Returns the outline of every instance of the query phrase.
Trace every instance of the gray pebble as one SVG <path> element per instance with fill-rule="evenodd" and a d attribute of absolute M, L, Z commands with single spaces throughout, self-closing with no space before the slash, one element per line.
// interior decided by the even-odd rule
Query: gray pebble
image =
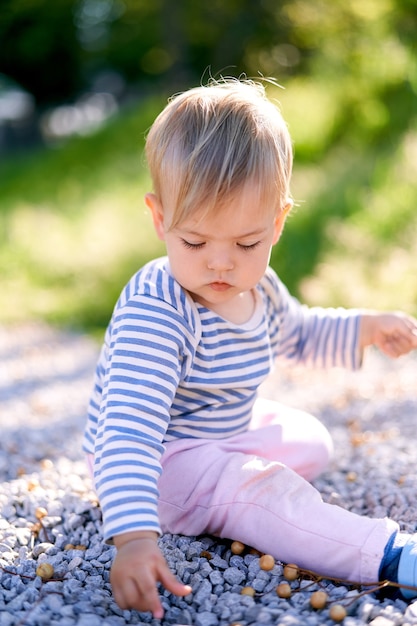
<path fill-rule="evenodd" d="M 59 613 L 61 612 L 64 600 L 61 596 L 54 593 L 52 593 L 48 590 L 43 601 L 47 606 L 53 613 Z"/>
<path fill-rule="evenodd" d="M 79 615 L 77 622 L 77 626 L 101 626 L 102 622 L 102 619 L 94 613 L 87 613 Z"/>
<path fill-rule="evenodd" d="M 201 542 L 199 542 L 193 541 L 192 543 L 188 545 L 185 553 L 186 555 L 187 560 L 191 560 L 196 557 L 200 557 L 202 550 L 203 552 L 203 546 Z"/>
<path fill-rule="evenodd" d="M 111 615 L 113 616 L 108 617 L 103 621 L 101 622 L 101 626 L 125 626 L 126 624 L 124 617 L 115 615 Z M 140 622 L 143 623 L 147 623 L 145 622 Z"/>
<path fill-rule="evenodd" d="M 204 579 L 199 586 L 193 598 L 193 602 L 199 607 L 204 601 L 208 599 L 212 591 L 212 585 L 208 579 Z"/>
<path fill-rule="evenodd" d="M 5 609 L 1 610 L 0 617 L 0 622 L 1 626 L 15 626 L 16 622 L 19 618 L 15 613 L 6 612 L 11 609 L 7 609 L 5 605 Z"/>
<path fill-rule="evenodd" d="M 73 531 L 83 524 L 84 519 L 81 515 L 74 513 L 72 513 L 67 516 L 64 526 L 67 530 L 72 531 Z"/>
<path fill-rule="evenodd" d="M 200 565 L 198 561 L 181 561 L 176 564 L 176 568 L 177 574 L 181 580 L 185 581 L 185 575 L 188 574 L 188 579 L 190 579 L 191 575 L 196 572 L 200 569 Z"/>
<path fill-rule="evenodd" d="M 59 620 L 56 621 L 56 625 L 59 626 L 75 626 L 76 622 L 74 618 L 70 617 L 67 617 L 63 616 L 65 617 L 60 617 Z M 53 626 L 53 622 L 51 622 L 51 626 Z"/>
<path fill-rule="evenodd" d="M 85 582 L 89 587 L 93 589 L 96 588 L 101 588 L 102 584 L 102 580 L 103 580 L 101 575 L 88 575 L 85 580 Z"/>
<path fill-rule="evenodd" d="M 212 567 L 216 567 L 220 569 L 226 569 L 229 567 L 229 563 L 218 555 L 216 554 L 215 553 L 210 561 L 210 563 Z"/>
<path fill-rule="evenodd" d="M 247 571 L 247 567 L 243 558 L 239 555 L 232 555 L 229 560 L 229 565 L 233 567 L 236 567 L 243 570 L 243 571 Z"/>
<path fill-rule="evenodd" d="M 119 609 L 111 594 L 109 572 L 116 550 L 103 543 L 100 508 L 92 491 L 81 447 L 82 428 L 98 348 L 82 338 L 40 329 L 25 332 L 20 336 L 30 338 L 29 350 L 14 332 L 4 334 L 0 325 L 0 346 L 10 345 L 5 354 L 12 367 L 5 372 L 7 394 L 5 408 L 12 419 L 8 428 L 2 430 L 0 462 L 0 626 L 14 626 L 18 623 L 41 626 L 90 626 L 161 625 L 149 614 Z M 349 384 L 350 372 L 334 385 L 311 386 L 309 376 L 292 391 L 280 378 L 272 392 L 290 404 L 304 400 L 332 431 L 337 455 L 331 470 L 315 481 L 325 500 L 373 517 L 391 515 L 410 533 L 417 528 L 417 514 L 414 504 L 417 482 L 415 471 L 415 435 L 417 360 L 413 358 L 394 364 L 402 376 L 387 375 L 387 361 L 375 359 L 365 373 L 363 394 L 357 377 Z M 161 590 L 166 613 L 165 625 L 227 626 L 236 621 L 246 625 L 313 626 L 334 626 L 325 613 L 311 611 L 308 602 L 311 589 L 306 586 L 289 601 L 277 599 L 274 588 L 282 579 L 282 568 L 279 564 L 270 572 L 261 571 L 256 554 L 231 555 L 229 542 L 209 536 L 185 537 L 166 533 L 158 541 L 173 572 L 194 587 L 193 593 L 181 599 Z M 356 600 L 342 626 L 358 626 L 362 623 L 384 626 L 417 625 L 416 605 L 397 600 L 380 602 L 373 596 L 365 596 Z M 397 428 L 397 435 L 374 446 L 370 455 L 367 446 L 351 447 L 347 425 L 351 419 L 359 420 L 364 430 L 381 433 Z M 35 574 L 36 564 L 49 560 L 63 580 L 45 584 Z M 49 542 L 42 531 L 37 539 L 30 531 L 37 506 L 44 506 L 49 513 L 45 520 Z M 350 593 L 347 588 L 322 581 L 332 598 L 341 601 Z M 34 389 L 50 410 L 36 417 Z M 260 594 L 253 598 L 239 594 L 244 585 L 252 585 Z M 63 551 L 67 543 L 86 545 L 86 551 Z M 357 479 L 353 484 L 346 481 L 347 471 L 356 471 Z M 38 462 L 45 457 L 52 458 L 52 464 L 44 470 Z M 17 479 L 17 468 L 26 465 L 28 474 Z M 399 387 L 385 397 L 383 390 L 394 383 Z M 19 379 L 12 379 L 17 367 L 23 372 Z M 328 393 L 339 401 L 334 404 L 328 400 Z M 202 551 L 208 551 L 213 558 L 201 557 Z M 42 346 L 34 357 L 33 346 Z M 20 452 L 12 455 L 4 451 L 14 449 Z M 2 568 L 9 568 L 16 574 L 7 574 Z M 379 389 L 378 394 L 368 393 L 368 389 Z M 326 372 L 326 381 L 332 377 L 332 372 Z M 35 487 L 28 490 L 30 480 Z M 326 393 L 326 402 L 319 400 Z"/>
<path fill-rule="evenodd" d="M 226 568 L 223 575 L 226 582 L 232 585 L 238 585 L 242 583 L 245 579 L 245 573 L 241 570 L 236 567 Z"/>
<path fill-rule="evenodd" d="M 103 547 L 101 545 L 97 544 L 92 547 L 89 547 L 85 552 L 84 558 L 87 560 L 98 560 L 100 556 L 101 557 L 108 554 L 108 550 L 103 551 Z"/>
<path fill-rule="evenodd" d="M 201 583 L 203 579 L 203 578 L 198 570 L 196 573 L 192 574 L 192 576 L 191 576 L 188 584 L 190 584 L 194 591 L 198 591 L 197 590 Z"/>
<path fill-rule="evenodd" d="M 252 580 L 251 585 L 255 590 L 256 592 L 260 593 L 264 592 L 267 584 L 267 582 L 264 578 L 257 577 Z"/>
<path fill-rule="evenodd" d="M 208 611 L 204 611 L 200 613 L 198 613 L 195 617 L 195 622 L 196 626 L 216 626 L 218 623 L 218 618 L 212 612 Z"/>
<path fill-rule="evenodd" d="M 78 556 L 75 556 L 68 564 L 68 570 L 71 571 L 77 568 L 80 568 L 84 561 L 82 557 Z"/>
<path fill-rule="evenodd" d="M 106 550 L 96 558 L 101 563 L 107 563 L 113 560 L 114 554 L 114 552 L 110 550 Z"/>
<path fill-rule="evenodd" d="M 213 570 L 209 575 L 209 579 L 212 585 L 223 585 L 224 581 L 227 577 L 223 576 L 221 572 L 217 570 Z"/>
<path fill-rule="evenodd" d="M 33 548 L 32 553 L 34 557 L 35 558 L 36 558 L 42 554 L 46 553 L 49 549 L 53 547 L 53 544 L 52 544 L 48 542 L 37 543 Z"/>
<path fill-rule="evenodd" d="M 203 558 L 200 562 L 199 567 L 199 572 L 201 576 L 206 577 L 210 575 L 213 570 L 212 566 L 211 565 L 212 561 L 209 562 L 204 559 Z"/>
<path fill-rule="evenodd" d="M 84 583 L 87 578 L 88 574 L 84 570 L 78 569 L 74 569 L 72 572 L 72 576 L 77 580 L 82 583 Z"/>

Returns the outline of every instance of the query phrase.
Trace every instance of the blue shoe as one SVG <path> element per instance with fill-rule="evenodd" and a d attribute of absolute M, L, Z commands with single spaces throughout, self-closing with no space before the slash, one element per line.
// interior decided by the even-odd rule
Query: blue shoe
<path fill-rule="evenodd" d="M 403 547 L 402 549 L 398 566 L 397 579 L 399 584 L 409 585 L 415 587 L 416 587 L 416 590 L 402 589 L 401 587 L 400 592 L 404 599 L 409 600 L 417 597 L 417 534 L 417 533 L 410 537 Z"/>

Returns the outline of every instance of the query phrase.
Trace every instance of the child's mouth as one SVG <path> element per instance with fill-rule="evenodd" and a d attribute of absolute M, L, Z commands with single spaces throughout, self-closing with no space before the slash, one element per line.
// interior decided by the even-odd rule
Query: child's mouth
<path fill-rule="evenodd" d="M 210 283 L 210 287 L 215 291 L 224 291 L 228 290 L 231 286 L 231 285 L 225 282 L 217 281 L 215 282 Z"/>

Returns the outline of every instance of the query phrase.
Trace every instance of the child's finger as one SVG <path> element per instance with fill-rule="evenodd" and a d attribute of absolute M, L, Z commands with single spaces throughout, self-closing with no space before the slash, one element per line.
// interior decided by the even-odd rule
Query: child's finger
<path fill-rule="evenodd" d="M 394 336 L 390 337 L 385 341 L 385 345 L 383 349 L 389 356 L 398 357 L 405 354 L 409 352 L 414 348 L 413 343 L 409 335 L 399 334 L 395 334 Z"/>
<path fill-rule="evenodd" d="M 189 585 L 185 585 L 176 578 L 168 568 L 169 567 L 164 566 L 160 573 L 160 577 L 159 579 L 163 586 L 169 591 L 175 595 L 179 596 L 183 596 L 187 595 L 191 593 L 192 589 Z"/>

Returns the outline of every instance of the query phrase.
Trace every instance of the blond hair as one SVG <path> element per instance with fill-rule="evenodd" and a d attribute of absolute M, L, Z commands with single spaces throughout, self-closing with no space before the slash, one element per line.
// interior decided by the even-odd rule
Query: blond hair
<path fill-rule="evenodd" d="M 277 107 L 268 100 L 263 84 L 249 80 L 223 79 L 200 87 L 191 89 L 172 98 L 156 119 L 148 134 L 146 144 L 146 155 L 155 193 L 164 208 L 169 206 L 172 213 L 171 228 L 179 224 L 197 211 L 202 211 L 205 216 L 211 211 L 219 209 L 233 194 L 241 193 L 246 184 L 256 185 L 261 205 L 278 211 L 290 203 L 290 181 L 292 165 L 292 143 L 287 127 Z"/>

